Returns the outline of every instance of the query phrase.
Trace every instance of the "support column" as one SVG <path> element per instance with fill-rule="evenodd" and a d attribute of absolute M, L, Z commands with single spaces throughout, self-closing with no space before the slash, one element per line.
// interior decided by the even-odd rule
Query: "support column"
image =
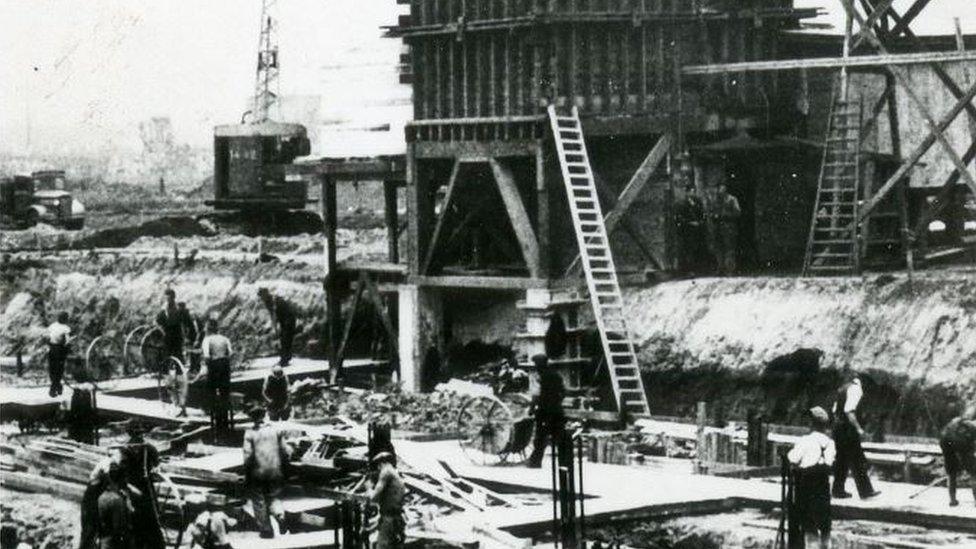
<path fill-rule="evenodd" d="M 323 231 L 325 235 L 324 291 L 326 296 L 326 308 L 328 333 L 330 370 L 329 369 L 330 382 L 335 383 L 341 371 L 340 342 L 342 335 L 341 301 L 337 269 L 337 261 L 336 254 L 337 242 L 336 238 L 337 220 L 336 190 L 335 181 L 326 176 L 321 176 L 320 181 L 321 212 L 323 221 Z"/>
<path fill-rule="evenodd" d="M 435 348 L 440 354 L 443 362 L 443 346 L 442 338 L 443 312 L 439 292 L 433 288 L 426 288 L 411 284 L 405 284 L 398 287 L 398 338 L 400 377 L 401 389 L 406 392 L 419 392 L 422 387 L 424 363 L 430 350 Z"/>

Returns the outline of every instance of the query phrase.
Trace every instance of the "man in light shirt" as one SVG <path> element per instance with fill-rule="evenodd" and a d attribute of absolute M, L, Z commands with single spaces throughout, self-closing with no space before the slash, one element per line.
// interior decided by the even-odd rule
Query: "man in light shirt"
<path fill-rule="evenodd" d="M 203 367 L 194 381 L 206 375 L 211 422 L 217 434 L 225 432 L 230 427 L 230 392 L 231 388 L 230 377 L 231 356 L 233 352 L 230 340 L 225 336 L 219 333 L 219 327 L 216 319 L 211 318 L 206 322 L 206 334 L 201 344 L 201 351 L 203 362 Z"/>
<path fill-rule="evenodd" d="M 203 503 L 204 508 L 186 530 L 186 536 L 190 541 L 190 549 L 228 549 L 232 547 L 228 540 L 227 531 L 236 526 L 237 521 L 218 509 L 209 509 L 210 505 Z M 192 503 L 196 503 L 204 498 L 197 496 Z"/>
<path fill-rule="evenodd" d="M 48 362 L 50 382 L 49 396 L 54 397 L 60 396 L 63 391 L 62 380 L 69 351 L 69 343 L 71 339 L 71 329 L 67 324 L 69 317 L 66 312 L 62 312 L 57 315 L 57 320 L 50 325 L 47 330 L 47 342 L 49 346 L 48 357 Z"/>
<path fill-rule="evenodd" d="M 838 397 L 834 404 L 834 421 L 833 436 L 837 450 L 836 460 L 834 466 L 834 477 L 832 493 L 833 498 L 850 498 L 851 494 L 846 491 L 845 486 L 849 471 L 853 475 L 860 499 L 868 499 L 881 493 L 874 490 L 867 472 L 867 461 L 861 444 L 865 433 L 859 422 L 857 411 L 864 394 L 861 378 L 856 375 L 838 391 Z"/>
<path fill-rule="evenodd" d="M 829 417 L 826 411 L 819 406 L 809 410 L 811 421 L 812 431 L 800 439 L 787 455 L 789 462 L 794 466 L 795 496 L 793 515 L 797 518 L 806 538 L 807 546 L 818 546 L 824 549 L 829 546 L 831 523 L 830 490 L 830 472 L 836 458 L 836 450 L 834 442 L 826 433 L 829 422 Z"/>

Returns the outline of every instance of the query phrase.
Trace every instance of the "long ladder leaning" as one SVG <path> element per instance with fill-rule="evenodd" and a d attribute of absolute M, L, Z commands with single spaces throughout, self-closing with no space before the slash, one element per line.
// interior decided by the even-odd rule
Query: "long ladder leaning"
<path fill-rule="evenodd" d="M 622 299 L 602 211 L 598 199 L 593 174 L 586 150 L 577 109 L 574 106 L 569 116 L 558 115 L 554 106 L 549 105 L 548 113 L 566 192 L 594 315 L 599 331 L 614 394 L 619 410 L 634 414 L 650 414 L 649 405 L 641 378 L 634 346 L 622 309 Z"/>
<path fill-rule="evenodd" d="M 803 275 L 818 274 L 857 274 L 860 270 L 861 252 L 859 223 L 858 222 L 860 193 L 860 141 L 862 117 L 862 108 L 860 102 L 850 102 L 835 97 L 832 104 L 814 208 L 804 261 Z"/>

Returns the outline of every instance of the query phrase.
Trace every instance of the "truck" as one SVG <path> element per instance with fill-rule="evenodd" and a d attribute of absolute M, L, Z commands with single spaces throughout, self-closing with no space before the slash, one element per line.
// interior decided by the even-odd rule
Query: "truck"
<path fill-rule="evenodd" d="M 64 189 L 64 172 L 57 170 L 47 170 L 27 176 L 20 175 L 0 180 L 0 225 L 8 229 L 20 229 L 32 227 L 39 223 L 43 223 L 71 230 L 79 230 L 83 228 L 85 220 L 85 206 Z"/>

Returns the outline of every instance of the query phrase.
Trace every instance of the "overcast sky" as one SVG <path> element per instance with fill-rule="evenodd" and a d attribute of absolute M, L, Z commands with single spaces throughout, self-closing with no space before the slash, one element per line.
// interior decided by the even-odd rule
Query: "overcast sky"
<path fill-rule="evenodd" d="M 255 0 L 0 0 L 0 151 L 24 151 L 29 131 L 34 150 L 99 150 L 116 147 L 139 150 L 137 123 L 155 116 L 170 116 L 178 141 L 208 147 L 214 125 L 238 121 L 252 91 L 261 1 Z M 395 25 L 399 8 L 394 0 L 279 0 L 281 64 L 281 93 L 286 96 L 302 96 L 303 115 L 321 121 L 345 120 L 353 128 L 392 122 L 392 130 L 386 134 L 346 132 L 330 135 L 320 132 L 314 146 L 317 153 L 394 152 L 402 140 L 402 121 L 409 117 L 409 88 L 396 84 L 399 41 L 381 38 L 380 25 Z M 966 32 L 976 32 L 975 0 L 934 0 L 926 11 L 925 31 L 952 33 L 952 13 L 967 15 Z M 829 6 L 837 0 L 796 0 L 798 6 Z M 903 10 L 912 0 L 897 0 L 894 5 Z M 365 150 L 379 140 L 380 150 Z"/>

